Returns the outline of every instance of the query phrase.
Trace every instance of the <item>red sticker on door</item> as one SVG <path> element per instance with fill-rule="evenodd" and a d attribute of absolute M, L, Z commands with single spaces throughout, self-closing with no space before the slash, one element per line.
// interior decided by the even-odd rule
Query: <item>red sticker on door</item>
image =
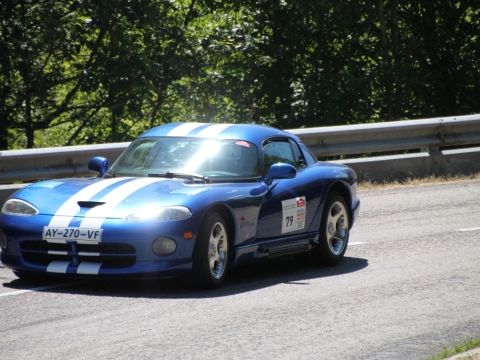
<path fill-rule="evenodd" d="M 302 198 L 298 198 L 296 199 L 297 203 L 297 207 L 301 207 L 305 206 L 305 201 L 304 197 L 300 197 Z"/>

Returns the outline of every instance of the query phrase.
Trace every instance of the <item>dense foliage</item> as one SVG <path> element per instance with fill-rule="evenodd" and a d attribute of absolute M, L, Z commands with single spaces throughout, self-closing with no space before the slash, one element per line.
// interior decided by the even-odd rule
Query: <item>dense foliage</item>
<path fill-rule="evenodd" d="M 480 112 L 480 3 L 472 0 L 412 1 L 386 0 L 331 1 L 251 0 L 240 1 L 200 0 L 1 0 L 0 5 L 0 149 L 118 141 L 132 138 L 149 127 L 171 121 L 245 122 L 263 123 L 288 128 L 462 114 Z"/>

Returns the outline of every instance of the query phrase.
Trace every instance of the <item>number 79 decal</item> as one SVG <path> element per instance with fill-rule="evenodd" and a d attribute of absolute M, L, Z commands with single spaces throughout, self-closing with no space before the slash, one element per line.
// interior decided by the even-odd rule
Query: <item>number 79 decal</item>
<path fill-rule="evenodd" d="M 282 201 L 282 233 L 285 233 L 305 229 L 306 209 L 306 201 L 304 196 Z"/>

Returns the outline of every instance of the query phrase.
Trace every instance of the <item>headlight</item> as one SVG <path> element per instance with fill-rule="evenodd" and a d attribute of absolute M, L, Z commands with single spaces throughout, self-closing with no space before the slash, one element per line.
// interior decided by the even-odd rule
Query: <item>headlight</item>
<path fill-rule="evenodd" d="M 6 201 L 2 208 L 1 213 L 9 215 L 30 216 L 35 215 L 40 212 L 32 205 L 22 200 L 18 199 L 11 199 Z"/>
<path fill-rule="evenodd" d="M 175 221 L 184 220 L 192 216 L 191 212 L 188 208 L 181 206 L 172 206 L 168 207 L 164 207 L 156 208 L 148 207 L 127 216 L 125 220 L 132 221 L 143 221 L 147 220 L 164 221 Z"/>

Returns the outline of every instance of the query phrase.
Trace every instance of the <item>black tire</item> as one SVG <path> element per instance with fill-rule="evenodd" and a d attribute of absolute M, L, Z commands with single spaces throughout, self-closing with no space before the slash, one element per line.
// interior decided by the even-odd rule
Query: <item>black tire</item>
<path fill-rule="evenodd" d="M 335 265 L 343 258 L 348 245 L 350 226 L 350 220 L 349 209 L 345 200 L 339 193 L 331 192 L 327 197 L 320 226 L 319 246 L 313 252 L 316 259 L 320 264 L 331 266 Z"/>
<path fill-rule="evenodd" d="M 220 287 L 225 280 L 229 266 L 230 254 L 229 255 L 230 248 L 228 226 L 223 216 L 217 212 L 212 212 L 206 216 L 205 220 L 201 227 L 195 246 L 193 256 L 193 273 L 194 285 L 198 286 L 202 288 L 213 289 Z"/>

